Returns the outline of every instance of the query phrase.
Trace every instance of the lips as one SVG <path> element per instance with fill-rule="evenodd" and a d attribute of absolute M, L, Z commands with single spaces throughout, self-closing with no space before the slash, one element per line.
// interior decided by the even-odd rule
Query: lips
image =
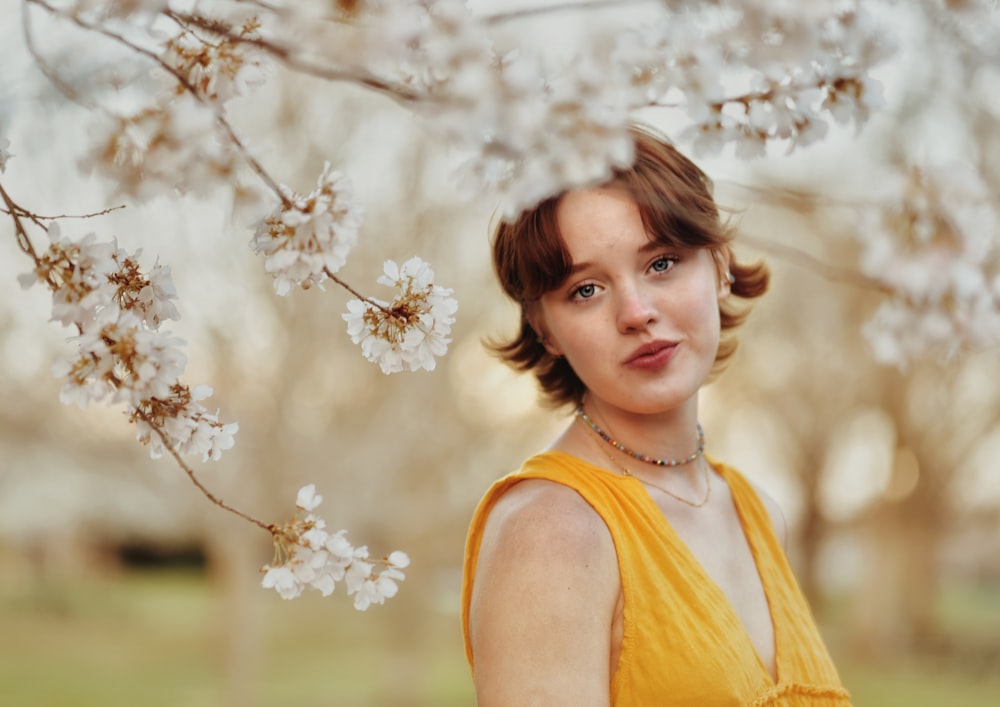
<path fill-rule="evenodd" d="M 678 347 L 677 342 L 658 340 L 644 344 L 633 351 L 624 361 L 624 365 L 631 368 L 643 370 L 657 370 L 665 366 L 670 361 Z"/>

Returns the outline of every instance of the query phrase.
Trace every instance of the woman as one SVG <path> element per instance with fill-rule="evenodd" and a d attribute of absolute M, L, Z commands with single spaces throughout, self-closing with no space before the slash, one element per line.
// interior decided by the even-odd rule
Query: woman
<path fill-rule="evenodd" d="M 463 629 L 480 707 L 649 707 L 661 705 L 850 705 L 784 554 L 784 523 L 778 508 L 736 471 L 706 457 L 698 413 L 698 391 L 728 360 L 737 346 L 732 331 L 745 317 L 747 302 L 765 291 L 769 275 L 764 265 L 735 263 L 706 175 L 659 136 L 635 128 L 636 162 L 599 187 L 566 192 L 497 227 L 494 263 L 504 290 L 522 307 L 518 337 L 495 348 L 511 365 L 534 372 L 551 404 L 575 406 L 576 415 L 550 447 L 489 489 L 474 516 L 467 544 L 463 590 Z"/>

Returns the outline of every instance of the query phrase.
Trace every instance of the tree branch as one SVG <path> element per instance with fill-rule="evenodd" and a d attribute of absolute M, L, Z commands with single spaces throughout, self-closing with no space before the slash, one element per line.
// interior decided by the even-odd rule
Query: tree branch
<path fill-rule="evenodd" d="M 484 21 L 489 25 L 495 25 L 535 16 L 556 14 L 561 12 L 574 11 L 585 11 L 601 9 L 620 8 L 625 5 L 651 4 L 655 0 L 570 0 L 569 2 L 557 3 L 535 7 L 531 7 L 492 14 L 484 17 Z"/>
<path fill-rule="evenodd" d="M 268 531 L 273 535 L 278 528 L 273 524 L 267 524 L 227 504 L 213 494 L 202 484 L 193 471 L 176 450 L 168 437 L 156 423 L 146 414 L 137 408 L 133 413 L 149 426 L 157 435 L 170 454 L 195 486 L 207 497 L 209 501 L 221 508 Z"/>
<path fill-rule="evenodd" d="M 396 316 L 390 309 L 371 298 L 361 294 L 345 281 L 337 276 L 327 268 L 324 268 L 324 273 L 338 285 L 360 300 L 366 302 L 379 309 L 390 316 Z"/>
<path fill-rule="evenodd" d="M 30 215 L 13 201 L 0 183 L 0 197 L 7 206 L 6 212 L 12 217 L 15 228 L 15 237 L 19 248 L 32 259 L 36 266 L 40 266 L 40 260 L 21 221 L 22 217 L 30 217 Z"/>
<path fill-rule="evenodd" d="M 124 204 L 107 208 L 97 212 L 82 214 L 64 214 L 52 216 L 35 214 L 26 210 L 22 207 L 15 204 L 14 207 L 18 215 L 29 218 L 42 226 L 41 221 L 50 221 L 68 219 L 87 219 L 102 216 L 110 213 L 114 211 L 126 208 Z M 12 215 L 10 211 L 0 208 L 0 213 L 5 213 Z"/>
<path fill-rule="evenodd" d="M 342 82 L 353 83 L 390 98 L 399 103 L 407 103 L 432 99 L 424 95 L 377 77 L 360 69 L 337 69 L 313 63 L 295 55 L 293 49 L 260 38 L 248 37 L 235 33 L 227 25 L 200 16 L 168 10 L 164 14 L 182 27 L 195 26 L 221 36 L 234 43 L 250 45 L 274 57 L 294 71 L 333 82 Z"/>
<path fill-rule="evenodd" d="M 877 207 L 884 206 L 882 202 L 870 199 L 858 198 L 836 198 L 818 194 L 814 192 L 802 191 L 784 187 L 760 186 L 728 180 L 716 183 L 749 192 L 760 198 L 801 213 L 810 213 L 818 207 L 863 208 Z"/>
<path fill-rule="evenodd" d="M 47 10 L 53 14 L 67 19 L 81 28 L 107 37 L 150 59 L 170 74 L 202 105 L 210 106 L 199 94 L 197 90 L 176 68 L 171 66 L 155 53 L 136 44 L 118 33 L 103 27 L 86 22 L 76 15 L 66 15 L 44 0 L 25 0 Z M 220 112 L 213 108 L 216 121 L 225 132 L 233 145 L 251 168 L 286 206 L 290 203 L 277 183 L 243 144 L 236 134 L 232 126 Z"/>
<path fill-rule="evenodd" d="M 895 294 L 894 289 L 876 279 L 852 269 L 829 264 L 799 249 L 745 233 L 740 233 L 738 240 L 757 249 L 809 270 L 815 272 L 825 279 L 879 292 L 883 294 Z"/>

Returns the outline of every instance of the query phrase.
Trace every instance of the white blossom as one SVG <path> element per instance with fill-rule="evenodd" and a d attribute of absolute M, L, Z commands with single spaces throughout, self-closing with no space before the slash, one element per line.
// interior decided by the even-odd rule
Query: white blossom
<path fill-rule="evenodd" d="M 500 213 L 508 219 L 541 200 L 566 189 L 608 179 L 613 169 L 627 166 L 633 158 L 633 143 L 628 133 L 630 97 L 615 66 L 590 56 L 578 56 L 555 72 L 550 72 L 530 53 L 510 54 L 496 62 L 485 86 L 485 100 L 466 97 L 458 105 L 476 100 L 479 112 L 489 107 L 489 114 L 475 114 L 478 123 L 469 121 L 468 110 L 452 110 L 431 103 L 428 108 L 437 129 L 450 125 L 462 126 L 451 131 L 456 149 L 469 157 L 455 170 L 455 179 L 465 193 L 498 192 Z"/>
<path fill-rule="evenodd" d="M 220 423 L 218 413 L 211 413 L 199 402 L 213 394 L 210 386 L 200 385 L 191 390 L 177 384 L 166 398 L 142 402 L 138 409 L 133 409 L 132 414 L 137 426 L 137 440 L 150 446 L 150 456 L 154 459 L 160 458 L 171 449 L 183 456 L 201 454 L 202 461 L 219 460 L 222 452 L 231 449 L 235 443 L 234 436 L 239 428 L 238 423 Z M 156 423 L 156 430 L 146 421 Z"/>
<path fill-rule="evenodd" d="M 51 243 L 34 270 L 19 277 L 22 287 L 29 287 L 39 281 L 47 283 L 52 290 L 52 319 L 68 326 L 75 326 L 82 332 L 89 332 L 95 325 L 99 328 L 115 322 L 121 311 L 129 311 L 136 315 L 151 329 L 155 329 L 166 319 L 180 319 L 180 313 L 173 301 L 178 298 L 168 267 L 155 264 L 147 276 L 138 263 L 142 250 L 130 253 L 118 247 L 117 241 L 98 241 L 96 234 L 90 233 L 77 241 L 63 235 L 58 223 L 53 221 L 47 229 Z"/>
<path fill-rule="evenodd" d="M 125 402 L 134 408 L 149 398 L 168 398 L 186 364 L 186 358 L 179 346 L 184 342 L 165 333 L 145 329 L 137 315 L 123 311 L 116 321 L 74 338 L 78 346 L 77 357 L 58 363 L 56 370 L 67 378 L 62 396 L 79 403 L 84 408 L 89 401 L 73 388 L 80 387 L 88 391 L 90 400 L 99 401 L 109 394 L 112 402 Z"/>
<path fill-rule="evenodd" d="M 245 95 L 264 82 L 265 76 L 264 56 L 261 52 L 252 50 L 250 42 L 259 39 L 258 29 L 259 23 L 251 18 L 239 28 L 228 28 L 235 39 L 221 34 L 183 30 L 168 40 L 161 58 L 164 63 L 179 74 L 189 86 L 203 99 L 221 104 L 235 97 Z M 167 76 L 168 80 L 174 80 L 174 76 Z"/>
<path fill-rule="evenodd" d="M 322 501 L 322 496 L 316 494 L 316 488 L 313 483 L 301 488 L 298 494 L 296 502 L 296 507 L 304 510 L 311 511 L 315 509 Z"/>
<path fill-rule="evenodd" d="M 14 155 L 9 150 L 10 143 L 9 139 L 0 137 L 0 173 L 4 173 L 8 162 Z"/>
<path fill-rule="evenodd" d="M 862 331 L 871 344 L 876 360 L 900 367 L 934 349 L 952 353 L 961 348 L 995 345 L 1000 339 L 1000 295 L 990 281 L 997 277 L 994 241 L 1000 222 L 988 189 L 970 166 L 952 165 L 911 166 L 889 198 L 863 212 L 859 230 L 861 247 L 860 264 L 863 272 L 884 287 L 889 294 Z"/>
<path fill-rule="evenodd" d="M 147 282 L 135 296 L 134 306 L 142 313 L 147 325 L 154 329 L 158 327 L 163 320 L 180 320 L 180 313 L 173 301 L 178 297 L 172 280 L 170 267 L 157 264 L 149 272 Z"/>
<path fill-rule="evenodd" d="M 405 370 L 434 370 L 437 357 L 444 355 L 451 340 L 449 336 L 458 304 L 451 296 L 453 290 L 434 285 L 432 269 L 418 257 L 413 257 L 400 266 L 390 259 L 384 263 L 384 274 L 378 278 L 378 283 L 399 289 L 399 293 L 391 303 L 378 300 L 352 300 L 348 302 L 348 312 L 342 315 L 353 343 L 360 345 L 363 354 L 368 360 L 379 364 L 383 373 L 389 374 Z"/>
<path fill-rule="evenodd" d="M 231 143 L 218 130 L 216 109 L 199 101 L 189 94 L 176 96 L 168 95 L 157 104 L 132 114 L 96 122 L 91 129 L 90 149 L 79 162 L 81 169 L 94 172 L 113 181 L 117 192 L 142 200 L 177 192 L 207 193 L 228 182 L 234 176 L 237 164 L 235 151 Z"/>
<path fill-rule="evenodd" d="M 357 585 L 354 594 L 354 606 L 356 610 L 362 611 L 367 610 L 372 603 L 382 603 L 385 597 L 380 594 L 380 589 L 376 580 L 370 579 L 365 579 Z"/>
<path fill-rule="evenodd" d="M 51 319 L 68 326 L 74 325 L 82 332 L 113 322 L 117 317 L 117 311 L 114 307 L 114 289 L 109 282 L 119 268 L 115 260 L 115 244 L 108 242 L 98 242 L 94 233 L 88 234 L 78 242 L 63 236 L 58 223 L 52 222 L 47 231 L 51 244 L 34 271 L 18 276 L 22 287 L 27 288 L 38 282 L 47 282 L 52 290 L 53 307 Z"/>
<path fill-rule="evenodd" d="M 314 483 L 299 489 L 296 502 L 297 512 L 290 522 L 272 530 L 275 544 L 276 561 L 263 567 L 262 588 L 275 590 L 284 599 L 295 599 L 308 587 L 328 596 L 335 590 L 337 582 L 344 582 L 347 596 L 353 596 L 355 609 L 366 610 L 372 603 L 381 604 L 398 592 L 398 582 L 406 578 L 402 571 L 410 564 L 406 553 L 397 550 L 381 560 L 370 559 L 367 546 L 355 547 L 346 539 L 346 530 L 328 534 L 325 521 L 311 512 L 321 504 L 323 498 L 318 495 Z"/>
<path fill-rule="evenodd" d="M 181 316 L 174 302 L 177 296 L 168 267 L 156 264 L 147 276 L 138 263 L 141 250 L 131 254 L 117 246 L 117 242 L 100 242 L 92 232 L 77 241 L 63 235 L 57 221 L 48 226 L 49 248 L 41 257 L 34 271 L 18 276 L 22 286 L 26 288 L 40 281 L 49 284 L 53 294 L 52 319 L 68 326 L 74 326 L 84 333 L 116 323 L 122 311 L 131 312 L 151 329 L 157 329 L 163 320 L 177 320 Z"/>
<path fill-rule="evenodd" d="M 353 200 L 351 184 L 340 172 L 332 171 L 327 162 L 318 180 L 316 189 L 307 196 L 297 195 L 285 186 L 282 190 L 286 201 L 258 225 L 250 245 L 254 251 L 265 256 L 265 268 L 274 278 L 276 294 L 285 295 L 294 287 L 308 288 L 325 280 L 328 273 L 335 273 L 342 267 L 356 242 L 363 215 L 362 207 Z"/>
<path fill-rule="evenodd" d="M 288 565 L 284 565 L 273 567 L 265 564 L 264 571 L 264 576 L 261 583 L 263 588 L 267 589 L 274 588 L 283 599 L 293 599 L 299 596 L 302 592 L 303 585 L 297 580 L 292 570 Z"/>

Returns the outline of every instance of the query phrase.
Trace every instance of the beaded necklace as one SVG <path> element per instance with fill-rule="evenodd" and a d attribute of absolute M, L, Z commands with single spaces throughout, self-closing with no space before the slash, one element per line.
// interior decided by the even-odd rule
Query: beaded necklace
<path fill-rule="evenodd" d="M 576 411 L 577 417 L 587 424 L 591 429 L 595 433 L 606 442 L 621 452 L 641 461 L 663 467 L 674 467 L 691 463 L 703 454 L 705 445 L 704 433 L 700 423 L 697 423 L 697 448 L 693 453 L 683 459 L 659 459 L 631 450 L 623 444 L 615 440 L 595 423 L 586 413 L 581 405 Z"/>
<path fill-rule="evenodd" d="M 711 483 L 707 466 L 706 464 L 704 470 L 704 478 L 706 489 L 705 494 L 703 499 L 699 501 L 692 501 L 673 492 L 661 486 L 652 483 L 633 474 L 630 470 L 615 459 L 607 448 L 594 439 L 594 444 L 614 466 L 618 467 L 622 471 L 624 475 L 633 478 L 650 487 L 656 489 L 685 504 L 694 508 L 700 508 L 705 506 L 709 502 L 711 495 Z"/>

